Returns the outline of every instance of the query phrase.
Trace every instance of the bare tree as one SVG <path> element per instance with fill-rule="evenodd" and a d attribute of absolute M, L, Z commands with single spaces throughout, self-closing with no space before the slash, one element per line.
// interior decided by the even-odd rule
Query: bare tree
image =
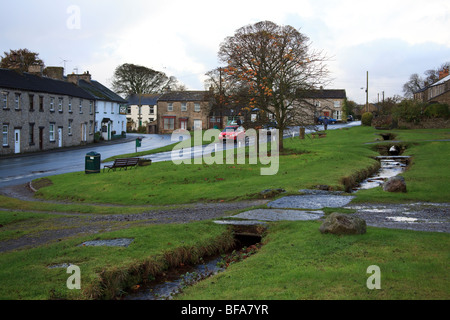
<path fill-rule="evenodd" d="M 142 66 L 126 63 L 116 68 L 113 76 L 112 85 L 114 90 L 118 93 L 128 95 L 135 94 L 139 95 L 144 94 L 161 93 L 166 87 L 176 83 L 176 79 L 173 77 L 169 77 L 164 73 Z"/>
<path fill-rule="evenodd" d="M 416 73 L 412 74 L 407 82 L 403 86 L 403 90 L 405 98 L 412 98 L 415 93 L 420 91 L 424 89 L 428 86 L 439 80 L 439 73 L 444 69 L 450 67 L 450 61 L 445 63 L 441 64 L 441 66 L 435 69 L 429 69 L 424 72 L 425 77 L 421 77 L 420 75 Z"/>
<path fill-rule="evenodd" d="M 280 133 L 289 125 L 301 124 L 304 115 L 300 108 L 294 106 L 299 97 L 299 93 L 316 89 L 325 82 L 328 72 L 324 63 L 325 59 L 321 52 L 311 49 L 309 38 L 291 26 L 281 26 L 269 21 L 263 21 L 237 29 L 234 36 L 226 38 L 219 48 L 219 60 L 227 65 L 224 69 L 228 79 L 238 86 L 247 90 L 248 102 L 247 108 L 250 110 L 256 107 L 268 114 L 272 114 L 277 122 Z M 279 150 L 283 150 L 283 139 L 279 139 Z"/>
<path fill-rule="evenodd" d="M 28 71 L 29 66 L 34 65 L 42 65 L 45 63 L 39 58 L 39 54 L 31 51 L 27 49 L 20 49 L 16 50 L 12 50 L 8 53 L 4 52 L 5 56 L 1 58 L 0 65 L 1 68 L 14 69 L 19 71 L 24 72 Z"/>

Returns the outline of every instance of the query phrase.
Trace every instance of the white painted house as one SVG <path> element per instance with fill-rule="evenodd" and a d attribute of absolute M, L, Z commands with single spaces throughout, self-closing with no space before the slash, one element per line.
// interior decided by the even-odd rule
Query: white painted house
<path fill-rule="evenodd" d="M 127 121 L 126 117 L 127 111 L 127 101 L 100 83 L 89 78 L 83 77 L 82 79 L 78 79 L 78 85 L 96 98 L 95 103 L 95 119 L 94 132 L 100 132 L 104 140 L 111 140 L 114 135 L 121 135 L 126 133 L 126 125 Z M 68 75 L 69 82 L 71 76 L 78 76 L 76 75 Z"/>

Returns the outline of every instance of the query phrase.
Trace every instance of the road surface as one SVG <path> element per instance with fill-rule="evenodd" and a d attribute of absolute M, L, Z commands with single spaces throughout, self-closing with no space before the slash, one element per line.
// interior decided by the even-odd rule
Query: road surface
<path fill-rule="evenodd" d="M 171 139 L 171 135 L 146 134 L 129 134 L 127 136 L 127 142 L 104 143 L 94 144 L 82 147 L 54 150 L 43 152 L 0 158 L 0 189 L 4 187 L 24 184 L 35 179 L 47 176 L 71 172 L 84 171 L 86 154 L 92 151 L 99 153 L 103 159 L 122 154 L 131 153 L 135 152 L 136 148 L 135 138 L 139 137 L 143 137 L 141 144 L 137 151 L 145 151 L 154 149 L 174 143 Z M 172 152 L 165 152 L 144 157 L 152 159 L 152 162 L 167 161 L 172 161 Z M 204 156 L 205 149 L 208 153 L 214 149 L 207 145 L 200 148 L 198 147 L 186 154 L 188 158 Z M 337 124 L 328 126 L 328 130 L 330 130 L 360 125 L 361 121 L 355 121 L 347 124 Z M 284 137 L 299 136 L 299 127 L 294 127 L 290 130 L 285 131 Z M 222 150 L 222 144 L 218 144 L 218 150 Z M 312 131 L 306 128 L 306 134 Z M 318 126 L 321 130 L 323 126 Z M 253 144 L 252 139 L 249 144 Z"/>

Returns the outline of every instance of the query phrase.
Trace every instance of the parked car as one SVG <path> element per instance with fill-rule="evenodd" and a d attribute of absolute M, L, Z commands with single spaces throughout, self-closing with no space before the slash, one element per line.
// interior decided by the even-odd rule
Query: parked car
<path fill-rule="evenodd" d="M 244 127 L 236 125 L 229 125 L 228 127 L 227 125 L 219 135 L 219 141 L 225 142 L 228 140 L 238 141 L 238 139 L 244 139 L 247 141 L 248 136 L 247 138 L 245 135 L 245 131 Z"/>
<path fill-rule="evenodd" d="M 352 115 L 348 115 L 347 118 L 347 122 L 350 122 L 354 120 L 353 116 Z"/>
<path fill-rule="evenodd" d="M 325 118 L 329 119 L 328 120 L 328 124 L 334 124 L 338 121 L 335 119 L 330 117 L 320 116 L 319 116 L 317 120 L 318 124 L 323 124 L 324 117 Z"/>

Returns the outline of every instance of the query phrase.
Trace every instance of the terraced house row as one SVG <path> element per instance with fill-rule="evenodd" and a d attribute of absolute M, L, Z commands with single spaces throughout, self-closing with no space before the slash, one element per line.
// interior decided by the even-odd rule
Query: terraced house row
<path fill-rule="evenodd" d="M 0 155 L 4 155 L 39 151 L 85 144 L 94 142 L 94 132 L 101 132 L 104 139 L 110 139 L 114 131 L 120 133 L 126 131 L 126 101 L 98 82 L 91 79 L 91 75 L 87 72 L 83 74 L 73 74 L 65 76 L 63 68 L 57 67 L 49 67 L 44 70 L 42 66 L 32 66 L 28 72 L 20 72 L 8 69 L 0 69 L 0 123 L 2 130 L 2 141 L 0 145 Z"/>

